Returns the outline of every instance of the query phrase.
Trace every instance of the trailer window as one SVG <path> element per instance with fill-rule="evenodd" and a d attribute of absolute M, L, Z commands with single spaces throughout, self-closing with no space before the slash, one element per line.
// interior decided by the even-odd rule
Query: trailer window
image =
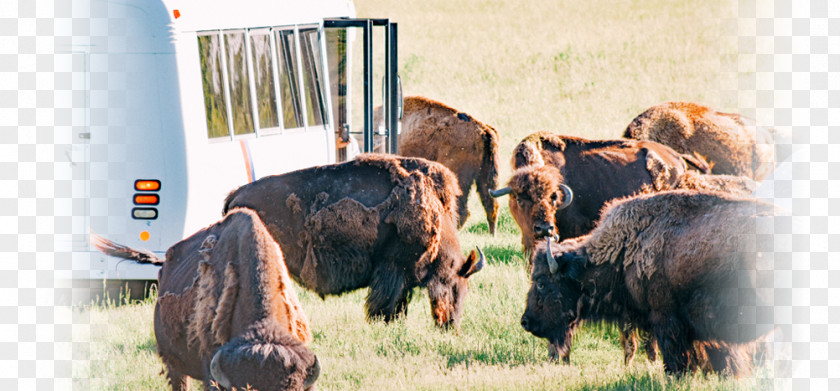
<path fill-rule="evenodd" d="M 249 88 L 249 79 L 247 71 L 245 43 L 245 35 L 243 31 L 227 32 L 224 35 L 226 48 L 231 110 L 232 117 L 233 131 L 235 135 L 254 133 L 254 128 L 251 107 L 251 97 Z"/>
<path fill-rule="evenodd" d="M 214 33 L 210 35 L 202 35 L 198 37 L 199 49 L 206 115 L 209 138 L 225 137 L 229 136 L 227 111 L 224 93 L 224 84 L 221 61 L 221 50 L 218 33 Z"/>
<path fill-rule="evenodd" d="M 276 40 L 278 64 L 278 72 L 282 111 L 284 127 L 288 129 L 291 128 L 298 128 L 303 126 L 302 116 L 300 110 L 300 101 L 298 83 L 298 69 L 296 57 L 296 46 L 293 30 L 278 30 L 276 33 Z"/>
<path fill-rule="evenodd" d="M 300 29 L 301 51 L 303 66 L 304 91 L 308 125 L 323 125 L 325 122 L 324 114 L 323 85 L 324 84 L 322 67 L 321 45 L 318 30 L 314 28 Z"/>
<path fill-rule="evenodd" d="M 279 127 L 279 122 L 277 114 L 277 105 L 273 72 L 274 68 L 270 42 L 270 37 L 266 30 L 262 32 L 256 32 L 252 31 L 250 36 L 254 68 L 254 75 L 256 91 L 258 120 L 259 125 L 261 129 Z"/>

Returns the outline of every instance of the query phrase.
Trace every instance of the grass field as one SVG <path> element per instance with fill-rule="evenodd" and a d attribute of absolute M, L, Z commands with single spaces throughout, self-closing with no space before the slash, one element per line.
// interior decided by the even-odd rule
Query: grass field
<path fill-rule="evenodd" d="M 617 138 L 634 116 L 653 104 L 671 100 L 691 100 L 727 110 L 737 110 L 732 92 L 737 89 L 737 74 L 731 71 L 737 58 L 736 41 L 724 35 L 724 18 L 736 13 L 734 2 L 656 0 L 530 1 L 356 1 L 359 17 L 387 17 L 399 23 L 399 60 L 405 95 L 426 95 L 462 110 L 497 128 L 502 136 L 502 180 L 510 177 L 509 155 L 517 141 L 535 130 L 548 130 L 590 138 Z M 550 389 L 753 389 L 763 384 L 754 378 L 736 380 L 698 374 L 679 379 L 665 377 L 660 361 L 652 365 L 640 357 L 629 367 L 624 366 L 615 330 L 584 328 L 577 338 L 569 366 L 548 363 L 546 342 L 525 332 L 518 324 L 529 283 L 526 262 L 521 256 L 518 228 L 504 205 L 498 235 L 490 237 L 475 195 L 469 201 L 473 215 L 460 234 L 464 251 L 479 245 L 491 259 L 487 268 L 473 277 L 460 333 L 442 332 L 433 327 L 426 292 L 417 290 L 407 317 L 389 325 L 364 322 L 363 310 L 364 291 L 322 300 L 312 293 L 298 290 L 315 334 L 310 347 L 319 355 L 323 371 L 318 383 L 320 390 L 389 389 L 541 390 Z M 165 387 L 161 361 L 156 356 L 152 321 L 153 301 L 120 306 L 101 304 L 80 311 L 93 325 L 90 366 L 76 371 L 81 385 L 98 390 L 157 390 Z"/>

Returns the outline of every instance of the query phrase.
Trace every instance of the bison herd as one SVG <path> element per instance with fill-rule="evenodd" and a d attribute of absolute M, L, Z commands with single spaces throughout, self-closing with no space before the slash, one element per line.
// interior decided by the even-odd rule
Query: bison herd
<path fill-rule="evenodd" d="M 617 325 L 628 364 L 641 341 L 651 361 L 659 350 L 666 373 L 680 375 L 694 369 L 739 375 L 749 372 L 757 358 L 767 353 L 762 342 L 773 329 L 752 324 L 750 308 L 769 304 L 752 273 L 767 246 L 756 233 L 782 210 L 750 197 L 756 183 L 769 174 L 778 158 L 773 142 L 774 132 L 736 114 L 721 113 L 692 103 L 668 103 L 650 108 L 632 121 L 619 140 L 591 140 L 545 132 L 530 134 L 515 147 L 511 161 L 513 173 L 506 185 L 498 190 L 499 136 L 495 129 L 464 113 L 424 97 L 406 97 L 399 146 L 402 155 L 362 154 L 351 161 L 266 177 L 232 191 L 222 204 L 223 219 L 170 247 L 164 260 L 147 251 L 130 249 L 93 234 L 91 243 L 108 255 L 161 265 L 154 324 L 158 350 L 173 390 L 188 390 L 190 378 L 203 380 L 206 389 L 300 390 L 312 388 L 322 368 L 307 344 L 311 339 L 310 326 L 290 281 L 325 297 L 368 287 L 365 309 L 368 319 L 387 322 L 406 313 L 414 287 L 427 288 L 433 322 L 443 329 L 458 329 L 471 277 L 487 263 L 479 248 L 464 255 L 457 233 L 468 217 L 466 201 L 473 183 L 484 207 L 490 233 L 495 233 L 498 210 L 496 198 L 507 195 L 511 214 L 521 230 L 523 250 L 530 261 L 531 281 L 520 323 L 523 329 L 548 341 L 550 358 L 568 362 L 575 329 L 585 321 Z"/>

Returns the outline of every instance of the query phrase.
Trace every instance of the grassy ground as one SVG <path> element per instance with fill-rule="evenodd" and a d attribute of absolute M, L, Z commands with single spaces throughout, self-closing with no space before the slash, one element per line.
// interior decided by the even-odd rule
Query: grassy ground
<path fill-rule="evenodd" d="M 498 128 L 502 138 L 502 181 L 510 177 L 509 156 L 515 144 L 527 134 L 542 129 L 591 138 L 617 138 L 633 117 L 651 105 L 670 100 L 690 100 L 733 111 L 736 97 L 726 91 L 737 90 L 737 75 L 731 72 L 737 53 L 735 44 L 724 33 L 723 17 L 735 15 L 734 3 L 718 1 L 627 0 L 557 1 L 410 1 L 358 0 L 355 6 L 360 17 L 387 17 L 399 23 L 399 60 L 405 95 L 425 95 L 461 109 Z M 366 323 L 363 316 L 364 291 L 322 300 L 309 292 L 298 291 L 315 333 L 311 347 L 319 356 L 323 370 L 318 384 L 321 390 L 385 389 L 523 389 L 754 389 L 762 383 L 754 379 L 733 380 L 699 374 L 676 380 L 664 376 L 660 361 L 652 365 L 640 357 L 629 367 L 624 366 L 615 330 L 584 328 L 576 340 L 570 366 L 547 363 L 547 343 L 523 331 L 518 324 L 529 283 L 524 259 L 520 253 L 519 230 L 504 206 L 497 236 L 490 236 L 475 194 L 469 203 L 474 213 L 460 234 L 464 251 L 479 245 L 491 259 L 488 267 L 473 277 L 460 333 L 444 333 L 433 327 L 426 293 L 417 290 L 407 317 L 389 325 Z M 76 373 L 85 389 L 156 390 L 166 387 L 156 353 L 152 325 L 153 301 L 125 306 L 97 305 L 79 311 L 92 322 L 90 357 L 96 359 Z"/>

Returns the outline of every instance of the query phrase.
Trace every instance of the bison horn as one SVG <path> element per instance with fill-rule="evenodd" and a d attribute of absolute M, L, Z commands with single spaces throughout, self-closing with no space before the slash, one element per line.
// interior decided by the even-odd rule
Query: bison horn
<path fill-rule="evenodd" d="M 304 389 L 308 389 L 313 386 L 315 382 L 318 378 L 320 374 L 320 364 L 317 355 L 315 357 L 315 361 L 311 367 L 307 371 L 307 375 L 304 381 Z"/>
<path fill-rule="evenodd" d="M 220 362 L 219 361 L 221 350 L 218 350 L 214 355 L 211 361 L 210 367 L 211 377 L 224 389 L 231 389 L 231 382 L 225 375 L 222 371 Z"/>
<path fill-rule="evenodd" d="M 478 249 L 479 255 L 479 260 L 475 265 L 471 274 L 479 271 L 484 267 L 485 263 L 485 256 L 481 249 L 477 246 L 476 247 L 477 251 Z"/>
<path fill-rule="evenodd" d="M 511 193 L 512 189 L 509 187 L 505 187 L 497 190 L 492 190 L 489 192 L 492 197 L 497 198 Z"/>
<path fill-rule="evenodd" d="M 549 267 L 550 274 L 555 274 L 559 268 L 559 266 L 556 260 L 551 252 L 551 244 L 552 238 L 548 238 L 550 239 L 546 239 L 546 260 Z"/>
<path fill-rule="evenodd" d="M 559 188 L 564 194 L 563 199 L 563 203 L 557 207 L 557 211 L 563 209 L 569 206 L 573 200 L 574 196 L 572 189 L 568 186 L 564 184 L 559 184 Z"/>

